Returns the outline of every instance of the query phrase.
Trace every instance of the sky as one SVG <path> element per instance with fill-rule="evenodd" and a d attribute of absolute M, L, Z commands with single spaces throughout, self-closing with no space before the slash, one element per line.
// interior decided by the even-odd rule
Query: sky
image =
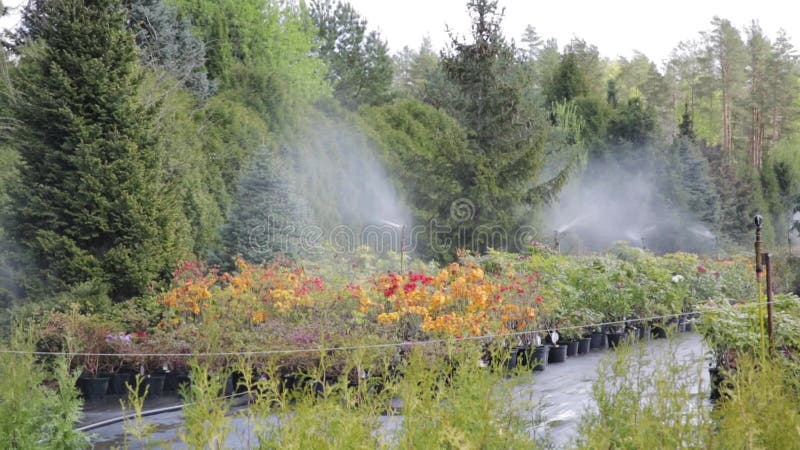
<path fill-rule="evenodd" d="M 800 23 L 797 19 L 798 6 L 787 0 L 762 0 L 755 2 L 728 0 L 579 0 L 563 1 L 499 0 L 499 5 L 505 8 L 504 34 L 518 42 L 527 24 L 535 27 L 539 35 L 545 38 L 556 38 L 561 47 L 574 37 L 579 37 L 598 47 L 601 55 L 611 58 L 619 56 L 630 57 L 636 49 L 661 64 L 680 41 L 697 37 L 699 32 L 710 28 L 710 22 L 715 15 L 728 19 L 740 29 L 756 19 L 771 39 L 781 27 L 787 31 L 795 47 L 800 48 Z M 424 35 L 429 35 L 435 47 L 441 49 L 448 41 L 445 25 L 462 35 L 468 34 L 470 22 L 466 9 L 466 0 L 350 0 L 351 4 L 367 19 L 369 28 L 378 30 L 395 53 L 406 46 L 417 50 Z"/>
<path fill-rule="evenodd" d="M 679 41 L 695 38 L 700 31 L 709 29 L 711 19 L 716 15 L 728 19 L 740 29 L 756 19 L 769 37 L 774 38 L 779 28 L 785 28 L 796 48 L 800 48 L 800 21 L 796 20 L 798 7 L 786 0 L 762 0 L 755 2 L 728 0 L 579 0 L 565 1 L 499 0 L 500 6 L 506 8 L 503 29 L 505 35 L 518 41 L 528 23 L 535 27 L 539 35 L 545 38 L 556 38 L 562 47 L 574 37 L 579 37 L 596 46 L 604 57 L 615 58 L 619 56 L 630 57 L 636 49 L 659 64 L 666 60 Z M 446 25 L 462 36 L 469 32 L 469 17 L 466 10 L 466 0 L 350 0 L 351 4 L 367 19 L 369 28 L 378 30 L 394 52 L 399 52 L 405 45 L 416 50 L 426 35 L 430 37 L 435 48 L 440 49 L 448 42 Z M 0 29 L 12 26 L 18 22 L 18 16 L 0 18 Z M 2 0 L 4 5 L 14 7 L 25 0 Z"/>

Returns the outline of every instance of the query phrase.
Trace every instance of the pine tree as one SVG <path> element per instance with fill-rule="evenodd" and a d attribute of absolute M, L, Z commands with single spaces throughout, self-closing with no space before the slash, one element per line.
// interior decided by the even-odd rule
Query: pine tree
<path fill-rule="evenodd" d="M 316 0 L 311 2 L 311 17 L 318 31 L 319 53 L 329 68 L 328 78 L 334 88 L 336 98 L 348 108 L 355 109 L 362 104 L 375 105 L 388 101 L 393 75 L 393 68 L 387 45 L 376 31 L 367 32 L 367 23 L 348 2 L 337 1 L 334 6 L 333 0 Z"/>
<path fill-rule="evenodd" d="M 689 105 L 687 102 L 685 105 L 684 111 L 681 117 L 681 121 L 679 125 L 679 136 L 685 138 L 691 142 L 694 142 L 695 138 L 694 127 L 693 120 L 689 109 Z"/>
<path fill-rule="evenodd" d="M 168 272 L 173 261 L 184 255 L 176 240 L 181 233 L 172 212 L 176 206 L 165 187 L 161 165 L 164 156 L 158 153 L 153 128 L 153 112 L 137 98 L 142 75 L 134 37 L 126 28 L 126 12 L 118 0 L 63 0 L 33 3 L 26 12 L 25 31 L 39 38 L 21 49 L 19 68 L 12 76 L 17 97 L 12 107 L 20 125 L 14 133 L 22 161 L 19 186 L 12 192 L 13 212 L 10 227 L 12 233 L 32 255 L 38 269 L 36 273 L 50 290 L 60 290 L 91 279 L 110 283 L 113 298 L 120 299 L 141 294 L 153 283 Z"/>
<path fill-rule="evenodd" d="M 729 157 L 733 156 L 734 142 L 734 105 L 742 96 L 741 80 L 743 76 L 744 58 L 745 60 L 744 46 L 739 31 L 733 26 L 729 20 L 715 17 L 712 21 L 712 30 L 704 34 L 708 44 L 708 52 L 715 64 L 715 70 L 722 101 L 721 121 L 722 127 L 721 134 L 722 151 Z"/>

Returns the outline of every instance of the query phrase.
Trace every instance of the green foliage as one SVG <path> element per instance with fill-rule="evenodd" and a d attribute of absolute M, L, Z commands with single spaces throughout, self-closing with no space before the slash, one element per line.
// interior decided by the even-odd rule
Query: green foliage
<path fill-rule="evenodd" d="M 792 432 L 786 430 L 800 430 L 800 414 L 797 409 L 798 400 L 796 372 L 772 361 L 764 364 L 753 358 L 741 358 L 734 373 L 729 373 L 729 389 L 723 388 L 725 397 L 713 414 L 718 423 L 719 430 L 712 439 L 715 448 L 725 449 L 745 446 L 751 448 L 796 448 L 797 444 Z"/>
<path fill-rule="evenodd" d="M 1 353 L 0 358 L 0 412 L 0 440 L 6 448 L 79 449 L 90 447 L 87 436 L 73 429 L 80 417 L 81 405 L 75 385 L 79 373 L 70 373 L 68 363 L 60 357 L 50 362 L 44 363 L 31 354 L 19 354 Z M 10 342 L 12 348 L 23 351 L 33 351 L 35 338 L 33 334 L 21 332 L 21 327 L 17 327 Z"/>
<path fill-rule="evenodd" d="M 435 104 L 433 98 L 439 84 L 443 82 L 444 76 L 441 71 L 438 54 L 433 48 L 429 37 L 424 37 L 418 51 L 413 51 L 407 48 L 393 58 L 395 66 L 394 90 L 401 94 L 406 94 L 430 104 Z"/>
<path fill-rule="evenodd" d="M 474 203 L 474 216 L 459 225 L 456 231 L 458 245 L 481 253 L 491 245 L 485 232 L 479 231 L 488 227 L 500 227 L 512 236 L 519 227 L 519 218 L 515 217 L 515 208 L 525 204 L 536 205 L 543 202 L 534 184 L 542 167 L 544 131 L 543 122 L 531 104 L 522 101 L 526 82 L 517 67 L 514 48 L 506 42 L 500 30 L 501 15 L 494 1 L 476 0 L 468 3 L 473 23 L 472 42 L 462 42 L 452 36 L 451 51 L 442 55 L 443 71 L 457 93 L 444 108 L 467 130 L 467 148 L 463 155 L 466 171 L 459 178 L 463 197 Z"/>
<path fill-rule="evenodd" d="M 319 99 L 329 91 L 324 81 L 325 67 L 320 59 L 310 56 L 315 48 L 313 31 L 302 7 L 273 0 L 175 0 L 180 13 L 186 15 L 206 44 L 206 65 L 210 77 L 220 83 L 220 89 L 230 90 L 238 101 L 256 109 L 272 127 L 294 121 L 295 116 L 286 112 L 292 112 L 295 107 Z"/>
<path fill-rule="evenodd" d="M 403 100 L 392 104 L 364 109 L 362 118 L 371 130 L 389 172 L 395 174 L 401 182 L 402 192 L 409 204 L 414 205 L 415 223 L 429 224 L 435 221 L 442 226 L 458 226 L 451 216 L 450 208 L 454 199 L 458 198 L 462 188 L 459 181 L 471 170 L 464 154 L 466 146 L 466 134 L 456 121 L 445 113 L 415 100 Z M 422 236 L 421 249 L 425 254 L 432 255 L 439 251 L 445 253 L 452 251 L 440 242 L 430 242 L 434 235 Z M 440 236 L 440 240 L 452 239 L 452 236 Z M 447 254 L 439 254 L 439 258 L 447 258 Z"/>
<path fill-rule="evenodd" d="M 644 346 L 630 347 L 617 347 L 615 353 L 602 361 L 598 371 L 598 380 L 592 388 L 592 396 L 597 408 L 589 409 L 582 419 L 579 429 L 580 436 L 576 448 L 587 449 L 599 449 L 616 448 L 620 449 L 705 447 L 705 440 L 711 428 L 707 410 L 702 404 L 703 400 L 696 394 L 700 378 L 698 373 L 693 373 L 692 365 L 678 362 L 675 346 L 671 345 L 653 358 Z"/>
<path fill-rule="evenodd" d="M 19 295 L 19 279 L 20 261 L 18 249 L 13 245 L 6 231 L 0 222 L 0 308 L 9 306 Z M 0 143 L 0 218 L 8 217 L 10 200 L 8 193 L 11 187 L 17 182 L 18 174 L 17 167 L 19 159 L 15 147 Z"/>
<path fill-rule="evenodd" d="M 393 76 L 393 68 L 387 45 L 375 31 L 367 32 L 367 23 L 348 2 L 325 0 L 313 0 L 310 6 L 311 20 L 317 29 L 319 45 L 319 55 L 325 62 L 329 70 L 327 78 L 334 89 L 334 95 L 346 108 L 355 109 L 361 105 L 376 105 L 387 101 Z"/>
<path fill-rule="evenodd" d="M 161 0 L 125 0 L 125 5 L 129 11 L 128 27 L 135 33 L 137 44 L 141 52 L 143 64 L 163 70 L 171 75 L 177 83 L 188 88 L 198 99 L 206 99 L 213 94 L 215 87 L 208 79 L 204 66 L 206 49 L 204 43 L 193 35 L 190 23 L 184 18 L 179 18 L 176 7 Z"/>
<path fill-rule="evenodd" d="M 182 231 L 174 213 L 175 202 L 162 175 L 163 158 L 154 129 L 153 107 L 140 102 L 138 90 L 143 83 L 133 36 L 125 29 L 125 13 L 115 1 L 86 4 L 80 0 L 61 2 L 48 2 L 27 12 L 28 24 L 40 40 L 25 47 L 21 55 L 19 69 L 12 74 L 17 97 L 12 105 L 14 115 L 23 125 L 14 131 L 22 162 L 19 183 L 13 191 L 13 208 L 10 231 L 34 257 L 39 275 L 47 288 L 57 290 L 95 278 L 109 282 L 114 299 L 126 298 L 143 292 L 166 272 L 174 261 L 186 254 L 179 241 Z"/>
<path fill-rule="evenodd" d="M 676 187 L 681 205 L 689 212 L 704 223 L 714 226 L 719 223 L 719 210 L 720 200 L 713 180 L 708 162 L 699 149 L 688 136 L 677 141 L 673 148 L 677 145 L 677 157 L 679 181 Z"/>
<path fill-rule="evenodd" d="M 240 178 L 233 209 L 223 231 L 223 238 L 227 255 L 238 255 L 251 262 L 266 262 L 281 256 L 293 259 L 302 257 L 305 243 L 302 238 L 308 235 L 308 226 L 313 223 L 311 210 L 298 192 L 293 180 L 288 178 L 289 169 L 277 167 L 279 160 L 274 151 L 262 147 L 253 157 Z"/>
<path fill-rule="evenodd" d="M 645 145 L 649 142 L 655 130 L 655 126 L 654 113 L 651 107 L 644 104 L 640 98 L 635 97 L 628 100 L 625 105 L 615 110 L 608 124 L 608 134 L 613 143 L 622 141 L 629 142 L 637 146 Z"/>
<path fill-rule="evenodd" d="M 195 361 L 190 364 L 191 368 L 191 377 L 193 382 L 182 387 L 182 395 L 188 403 L 183 410 L 185 426 L 180 436 L 181 440 L 193 448 L 202 448 L 206 446 L 213 448 L 219 448 L 223 446 L 232 427 L 226 417 L 229 411 L 229 400 L 220 397 L 219 393 L 224 391 L 227 373 L 211 369 L 208 364 L 203 364 Z"/>
<path fill-rule="evenodd" d="M 588 94 L 589 89 L 585 74 L 579 68 L 576 54 L 572 53 L 565 53 L 562 57 L 560 63 L 547 92 L 548 103 L 568 101 Z"/>

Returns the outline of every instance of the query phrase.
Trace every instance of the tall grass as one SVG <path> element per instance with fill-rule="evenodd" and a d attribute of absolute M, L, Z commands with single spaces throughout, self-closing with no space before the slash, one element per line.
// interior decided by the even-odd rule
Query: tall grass
<path fill-rule="evenodd" d="M 81 405 L 75 385 L 78 374 L 70 373 L 68 360 L 58 357 L 45 361 L 38 360 L 31 354 L 0 354 L 0 443 L 4 448 L 23 449 L 78 449 L 90 447 L 87 436 L 73 429 L 80 417 Z M 10 347 L 24 351 L 33 351 L 35 339 L 33 335 L 17 329 L 10 339 Z"/>
<path fill-rule="evenodd" d="M 185 424 L 178 434 L 181 442 L 192 448 L 224 448 L 231 445 L 268 449 L 315 449 L 322 448 L 355 449 L 398 448 L 506 449 L 534 447 L 532 414 L 527 404 L 514 398 L 514 385 L 531 378 L 509 376 L 499 363 L 494 368 L 482 363 L 482 350 L 473 344 L 432 349 L 422 346 L 412 350 L 402 359 L 386 354 L 377 357 L 368 351 L 357 350 L 334 360 L 346 362 L 334 368 L 324 366 L 330 355 L 320 355 L 322 364 L 299 377 L 287 377 L 275 361 L 254 361 L 248 357 L 239 358 L 223 370 L 204 360 L 196 359 L 191 363 L 192 385 L 183 390 L 188 403 L 184 410 Z M 250 387 L 248 407 L 231 409 L 229 400 L 220 398 L 225 379 L 234 371 L 240 375 L 240 385 Z M 244 423 L 249 432 L 242 433 L 233 424 Z"/>
<path fill-rule="evenodd" d="M 511 373 L 503 368 L 502 356 L 486 365 L 481 346 L 462 344 L 414 347 L 402 356 L 359 349 L 332 359 L 330 354 L 318 356 L 323 363 L 297 378 L 286 377 L 277 361 L 244 356 L 224 364 L 198 358 L 191 362 L 191 384 L 182 388 L 186 401 L 183 425 L 175 439 L 191 448 L 226 448 L 230 446 L 270 449 L 525 449 L 547 447 L 551 444 L 535 436 L 535 409 L 530 398 L 519 398 L 519 384 L 531 382 L 529 371 Z M 669 343 L 660 353 L 645 345 L 620 346 L 601 363 L 593 390 L 594 406 L 584 415 L 574 447 L 582 449 L 704 448 L 789 449 L 800 448 L 800 394 L 792 387 L 797 375 L 781 362 L 741 357 L 723 389 L 723 398 L 714 405 L 707 400 L 708 388 L 700 383 L 702 364 L 678 361 L 676 343 Z M 89 446 L 86 435 L 73 431 L 79 417 L 81 404 L 75 388 L 76 375 L 70 373 L 64 357 L 43 362 L 31 355 L 0 354 L 0 442 L 3 448 L 81 449 Z M 126 437 L 146 448 L 161 444 L 151 441 L 152 424 L 142 417 L 144 403 L 137 387 L 132 388 L 125 407 L 134 409 L 133 417 L 125 424 Z M 227 377 L 238 372 L 241 386 L 249 387 L 247 408 L 233 408 L 230 400 L 221 397 Z M 32 350 L 32 336 L 16 333 L 13 347 Z M 325 361 L 338 361 L 336 368 L 328 366 Z"/>
<path fill-rule="evenodd" d="M 623 345 L 601 362 L 598 371 L 598 380 L 593 387 L 593 399 L 596 406 L 586 413 L 579 428 L 580 436 L 576 444 L 580 449 L 598 449 L 621 448 L 629 449 L 672 448 L 703 448 L 710 427 L 709 410 L 704 404 L 706 397 L 698 384 L 701 379 L 698 364 L 678 362 L 675 344 L 670 343 L 662 354 L 652 359 L 645 345 Z"/>
<path fill-rule="evenodd" d="M 788 370 L 786 365 L 771 359 L 765 364 L 751 357 L 742 357 L 737 362 L 736 372 L 726 374 L 731 384 L 723 386 L 722 400 L 714 411 L 714 415 L 719 431 L 711 437 L 709 447 L 724 449 L 744 448 L 749 449 L 800 449 L 800 396 L 796 390 L 791 387 L 797 383 L 797 375 Z"/>

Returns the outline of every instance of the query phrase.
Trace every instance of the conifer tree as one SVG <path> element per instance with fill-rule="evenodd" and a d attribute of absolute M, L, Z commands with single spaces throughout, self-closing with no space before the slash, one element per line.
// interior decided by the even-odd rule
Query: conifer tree
<path fill-rule="evenodd" d="M 24 23 L 26 36 L 37 36 L 35 41 L 22 42 L 19 66 L 13 77 L 16 99 L 11 108 L 20 124 L 14 135 L 22 161 L 19 186 L 12 192 L 13 208 L 10 230 L 34 258 L 38 276 L 49 290 L 61 290 L 92 279 L 110 283 L 113 298 L 122 299 L 143 293 L 152 283 L 168 273 L 174 260 L 183 256 L 178 238 L 182 233 L 173 213 L 176 206 L 166 187 L 161 166 L 162 160 L 153 131 L 154 112 L 140 101 L 138 90 L 143 79 L 134 37 L 126 28 L 126 13 L 119 0 L 58 0 L 32 3 L 25 13 Z"/>
<path fill-rule="evenodd" d="M 500 30 L 502 14 L 494 0 L 470 0 L 467 5 L 472 17 L 472 41 L 463 42 L 452 35 L 451 49 L 442 54 L 443 71 L 454 90 L 454 95 L 445 107 L 447 112 L 465 128 L 467 133 L 467 149 L 458 162 L 457 178 L 462 187 L 462 196 L 471 202 L 466 212 L 469 220 L 460 221 L 456 231 L 455 245 L 482 252 L 489 247 L 524 245 L 520 242 L 512 242 L 512 237 L 517 236 L 523 218 L 517 214 L 522 208 L 537 206 L 552 198 L 552 194 L 563 186 L 574 164 L 570 164 L 553 178 L 537 185 L 545 152 L 544 143 L 547 133 L 543 112 L 536 109 L 532 103 L 524 101 L 525 92 L 530 81 L 525 71 L 520 70 L 514 46 L 506 41 Z M 493 242 L 494 237 L 490 231 L 502 229 L 508 242 Z"/>
<path fill-rule="evenodd" d="M 363 104 L 374 105 L 382 103 L 389 99 L 389 93 L 393 77 L 393 67 L 387 44 L 376 31 L 367 32 L 367 23 L 348 2 L 327 0 L 317 0 L 311 2 L 310 8 L 311 18 L 318 31 L 320 57 L 326 62 L 329 70 L 327 77 L 334 89 L 334 95 L 346 107 L 354 109 Z"/>

